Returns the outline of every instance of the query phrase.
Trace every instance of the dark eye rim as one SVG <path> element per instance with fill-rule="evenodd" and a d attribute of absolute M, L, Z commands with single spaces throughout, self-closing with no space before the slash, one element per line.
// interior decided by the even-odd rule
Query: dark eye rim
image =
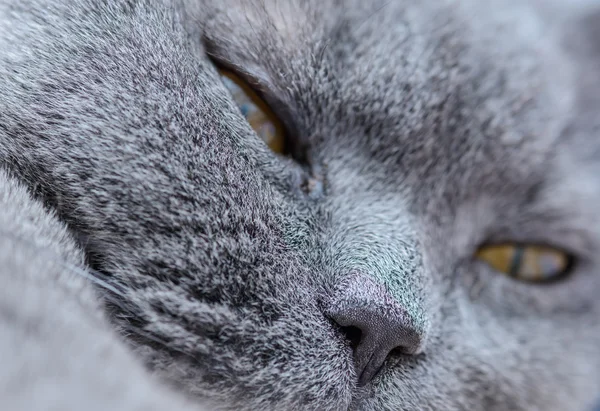
<path fill-rule="evenodd" d="M 576 254 L 569 250 L 562 247 L 558 247 L 549 243 L 541 242 L 535 242 L 529 243 L 521 241 L 495 241 L 485 242 L 478 246 L 473 255 L 473 260 L 478 261 L 489 267 L 489 269 L 497 272 L 498 271 L 477 257 L 476 255 L 478 251 L 486 247 L 499 246 L 532 247 L 541 247 L 556 250 L 564 253 L 567 258 L 567 263 L 565 269 L 557 275 L 540 281 L 523 279 L 508 273 L 501 273 L 506 277 L 524 284 L 539 286 L 549 286 L 564 282 L 574 275 L 575 272 L 580 261 Z"/>
<path fill-rule="evenodd" d="M 283 99 L 276 95 L 267 84 L 242 67 L 233 63 L 227 59 L 223 57 L 207 44 L 206 49 L 206 54 L 217 69 L 228 71 L 238 77 L 248 85 L 252 90 L 269 108 L 272 112 L 279 120 L 283 128 L 285 136 L 285 142 L 284 155 L 292 159 L 304 168 L 311 168 L 311 164 L 308 145 L 301 137 L 300 128 L 294 118 L 293 112 Z"/>

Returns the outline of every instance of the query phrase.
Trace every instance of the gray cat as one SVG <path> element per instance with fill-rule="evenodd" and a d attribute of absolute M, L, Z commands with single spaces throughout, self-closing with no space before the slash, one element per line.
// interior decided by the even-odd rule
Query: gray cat
<path fill-rule="evenodd" d="M 266 410 L 583 410 L 592 407 L 600 392 L 600 89 L 600 6 L 595 2 L 488 0 L 301 1 L 297 0 L 0 0 L 0 409 L 5 410 L 163 410 L 221 409 Z M 251 118 L 235 93 L 248 97 L 261 121 Z M 262 139 L 263 131 L 281 143 L 276 150 Z"/>

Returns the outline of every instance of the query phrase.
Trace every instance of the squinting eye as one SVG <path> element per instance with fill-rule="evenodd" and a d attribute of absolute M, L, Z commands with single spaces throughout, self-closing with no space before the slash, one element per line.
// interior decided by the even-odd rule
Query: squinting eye
<path fill-rule="evenodd" d="M 549 282 L 561 279 L 568 275 L 572 267 L 573 259 L 569 254 L 557 249 L 551 247 L 534 245 L 502 244 L 498 245 L 490 245 L 481 247 L 476 254 L 476 258 L 485 262 L 496 270 L 521 281 L 542 283 Z"/>
<path fill-rule="evenodd" d="M 284 128 L 281 122 L 274 114 L 268 106 L 247 83 L 231 72 L 224 70 L 219 70 L 220 74 L 225 85 L 248 122 L 257 134 L 269 147 L 273 151 L 280 154 L 284 154 L 286 144 L 286 137 Z"/>

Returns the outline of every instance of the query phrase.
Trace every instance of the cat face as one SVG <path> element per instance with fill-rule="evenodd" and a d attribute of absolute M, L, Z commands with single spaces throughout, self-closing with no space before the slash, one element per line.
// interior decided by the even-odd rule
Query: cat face
<path fill-rule="evenodd" d="M 1 119 L 11 137 L 0 153 L 17 159 L 14 166 L 80 235 L 93 268 L 107 275 L 122 295 L 111 297 L 111 313 L 149 365 L 189 392 L 235 409 L 578 410 L 592 404 L 600 384 L 600 256 L 600 205 L 599 79 L 591 75 L 600 54 L 589 32 L 590 20 L 579 20 L 569 48 L 560 48 L 571 19 L 546 9 L 543 20 L 524 2 L 424 1 L 361 2 L 357 1 L 202 1 L 185 4 L 183 24 L 171 9 L 155 2 L 54 4 L 38 15 L 33 7 L 12 13 L 19 27 L 0 37 L 10 52 L 3 56 Z M 473 256 L 483 244 L 544 244 L 574 257 L 571 273 L 557 282 L 531 283 L 512 279 Z M 257 91 L 285 127 L 287 155 L 275 154 L 250 127 L 220 76 L 218 66 L 235 72 Z M 15 84 L 27 84 L 28 92 L 19 93 Z"/>

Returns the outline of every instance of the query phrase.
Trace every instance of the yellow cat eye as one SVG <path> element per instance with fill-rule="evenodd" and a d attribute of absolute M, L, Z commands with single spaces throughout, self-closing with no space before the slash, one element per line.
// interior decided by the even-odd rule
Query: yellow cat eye
<path fill-rule="evenodd" d="M 490 245 L 481 247 L 476 254 L 476 258 L 486 263 L 495 270 L 520 280 L 528 282 L 549 282 L 563 278 L 569 272 L 572 265 L 572 257 L 566 252 L 548 246 L 509 244 L 500 244 L 498 245 Z"/>
<path fill-rule="evenodd" d="M 257 134 L 269 147 L 273 151 L 280 154 L 284 154 L 286 138 L 285 131 L 282 123 L 268 106 L 249 85 L 238 76 L 229 71 L 223 70 L 219 70 L 223 82 L 231 94 L 233 99 L 250 125 Z"/>

